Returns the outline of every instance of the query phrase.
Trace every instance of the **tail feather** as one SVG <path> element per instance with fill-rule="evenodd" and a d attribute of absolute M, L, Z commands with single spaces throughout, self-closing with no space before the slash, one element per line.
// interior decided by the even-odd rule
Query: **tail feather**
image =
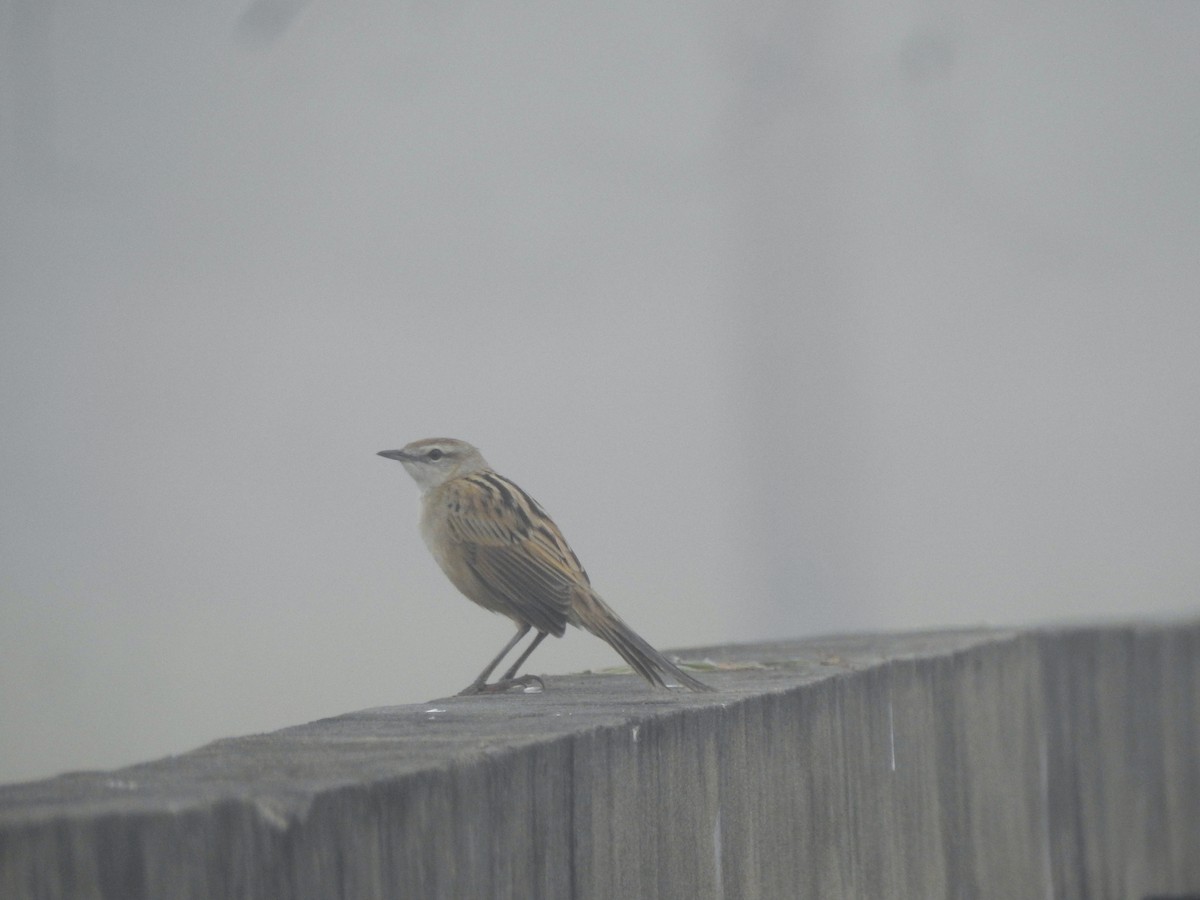
<path fill-rule="evenodd" d="M 576 624 L 604 640 L 640 675 L 654 686 L 667 687 L 666 675 L 680 685 L 697 692 L 710 692 L 714 689 L 684 672 L 641 637 L 609 608 L 598 595 L 591 591 L 584 595 L 577 596 L 572 606 Z"/>

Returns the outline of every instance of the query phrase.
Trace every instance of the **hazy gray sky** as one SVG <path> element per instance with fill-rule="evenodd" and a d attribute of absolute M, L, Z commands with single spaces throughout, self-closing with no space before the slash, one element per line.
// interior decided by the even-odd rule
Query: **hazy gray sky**
<path fill-rule="evenodd" d="M 399 466 L 373 454 L 423 436 L 469 439 L 550 509 L 610 604 L 660 648 L 865 628 L 870 630 L 1196 611 L 1200 597 L 1200 162 L 1200 4 L 1165 2 L 1039 11 L 992 8 L 679 4 L 221 3 L 188 6 L 7 2 L 0 63 L 0 780 L 111 766 L 367 706 L 425 700 L 461 689 L 508 637 L 509 625 L 459 598 L 428 557 L 416 531 L 417 491 Z M 538 649 L 531 668 L 549 673 L 618 663 L 604 643 L 575 631 Z"/>

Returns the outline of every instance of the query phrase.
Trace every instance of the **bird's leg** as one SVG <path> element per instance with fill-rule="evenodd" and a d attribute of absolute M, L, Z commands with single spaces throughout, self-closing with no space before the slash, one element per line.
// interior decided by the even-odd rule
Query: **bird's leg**
<path fill-rule="evenodd" d="M 514 636 L 480 674 L 470 686 L 460 692 L 460 695 L 469 695 L 484 692 L 487 688 L 486 683 L 488 678 L 496 667 L 513 648 L 528 632 L 531 626 L 527 623 L 519 626 Z M 521 658 L 521 662 L 528 655 L 528 651 Z"/>
<path fill-rule="evenodd" d="M 547 632 L 539 631 L 534 639 L 515 662 L 502 677 L 501 681 L 506 682 L 514 681 L 516 674 L 522 665 L 541 642 L 547 635 Z"/>

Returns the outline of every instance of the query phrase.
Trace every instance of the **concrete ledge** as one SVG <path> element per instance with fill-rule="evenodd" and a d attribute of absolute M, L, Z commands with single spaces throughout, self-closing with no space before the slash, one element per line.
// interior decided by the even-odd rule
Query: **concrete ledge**
<path fill-rule="evenodd" d="M 84 773 L 0 788 L 0 898 L 22 898 L 310 898 L 991 897 L 1134 898 L 1200 895 L 1200 622 L 1164 625 L 864 636 L 691 651 L 686 658 L 711 658 L 722 668 L 704 676 L 720 694 L 654 693 L 631 675 L 549 677 L 545 694 L 453 699 L 359 712 L 269 734 L 220 741 L 188 754 L 109 773 Z"/>

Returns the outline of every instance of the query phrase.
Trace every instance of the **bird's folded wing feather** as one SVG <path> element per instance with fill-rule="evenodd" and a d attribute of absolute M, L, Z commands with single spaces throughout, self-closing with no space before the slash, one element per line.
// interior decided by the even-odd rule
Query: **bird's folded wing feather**
<path fill-rule="evenodd" d="M 572 590 L 588 585 L 588 576 L 558 529 L 539 506 L 516 485 L 493 472 L 485 471 L 449 482 L 447 527 L 454 540 L 459 543 L 465 560 L 477 577 L 535 628 L 560 636 L 564 632 Z"/>

